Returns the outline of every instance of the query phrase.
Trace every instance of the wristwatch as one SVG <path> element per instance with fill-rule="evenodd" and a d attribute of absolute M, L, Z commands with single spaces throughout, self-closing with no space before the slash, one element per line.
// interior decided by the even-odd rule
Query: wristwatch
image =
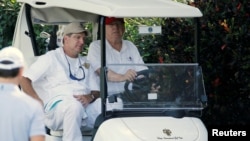
<path fill-rule="evenodd" d="M 94 101 L 95 97 L 94 94 L 91 94 L 91 97 Z"/>
<path fill-rule="evenodd" d="M 94 94 L 90 94 L 92 99 L 90 103 L 91 103 L 95 101 L 95 97 Z"/>

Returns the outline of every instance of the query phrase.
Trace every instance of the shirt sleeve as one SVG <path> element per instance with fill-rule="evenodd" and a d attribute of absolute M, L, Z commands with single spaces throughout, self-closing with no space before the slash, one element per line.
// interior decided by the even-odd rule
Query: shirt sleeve
<path fill-rule="evenodd" d="M 85 74 L 87 74 L 87 78 L 86 78 L 85 82 L 89 90 L 94 91 L 100 91 L 100 84 L 99 77 L 95 72 L 91 65 L 89 67 L 85 67 L 84 65 L 84 69 L 87 73 Z M 83 61 L 84 59 L 84 63 L 86 63 L 86 59 L 84 55 L 82 58 Z M 89 59 L 87 63 L 91 62 L 89 61 Z"/>
<path fill-rule="evenodd" d="M 34 82 L 41 78 L 43 76 L 44 76 L 48 69 L 49 69 L 51 61 L 51 58 L 49 54 L 45 54 L 43 55 L 38 57 L 36 61 L 32 64 L 31 65 L 28 69 L 25 70 L 23 76 L 28 78 L 32 80 Z"/>
<path fill-rule="evenodd" d="M 90 67 L 89 74 L 90 72 L 89 76 L 90 74 L 90 88 L 93 92 L 93 90 L 96 91 L 100 91 L 100 78 L 94 71 L 92 67 Z"/>
<path fill-rule="evenodd" d="M 36 101 L 34 101 L 32 105 L 33 107 L 33 117 L 30 122 L 31 122 L 30 129 L 30 136 L 45 135 L 45 129 L 44 118 L 44 114 L 42 108 L 42 106 Z"/>
<path fill-rule="evenodd" d="M 95 41 L 90 44 L 87 56 L 87 58 L 89 61 L 94 70 L 95 71 L 100 68 L 101 64 L 100 65 L 101 61 L 101 57 L 99 56 L 101 56 L 100 49 L 101 51 L 100 45 L 100 41 Z"/>
<path fill-rule="evenodd" d="M 133 54 L 133 55 L 134 61 L 133 59 L 134 62 L 132 63 L 137 64 L 145 64 L 142 58 L 138 49 L 131 41 L 127 41 L 129 45 L 131 50 L 131 54 Z M 146 66 L 142 65 L 137 65 L 136 67 L 136 71 L 140 71 L 143 70 L 148 69 Z"/>

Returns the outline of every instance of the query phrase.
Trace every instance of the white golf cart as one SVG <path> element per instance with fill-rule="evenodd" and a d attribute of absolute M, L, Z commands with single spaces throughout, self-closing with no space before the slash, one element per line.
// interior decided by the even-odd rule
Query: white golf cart
<path fill-rule="evenodd" d="M 101 39 L 101 74 L 100 79 L 102 103 L 102 113 L 96 121 L 95 127 L 88 134 L 83 130 L 84 140 L 103 141 L 143 141 L 174 140 L 197 141 L 208 141 L 207 129 L 199 118 L 203 109 L 206 105 L 206 97 L 202 75 L 202 71 L 198 63 L 146 64 L 133 64 L 136 65 L 142 65 L 147 67 L 147 69 L 138 73 L 138 78 L 133 82 L 124 82 L 124 88 L 120 93 L 112 95 L 108 94 L 109 85 L 106 80 L 105 69 L 110 68 L 115 69 L 127 64 L 106 64 L 105 57 L 105 28 L 104 24 L 106 16 L 111 17 L 136 18 L 149 18 L 153 17 L 162 18 L 197 18 L 203 16 L 199 9 L 180 3 L 169 0 L 88 0 L 16 0 L 23 3 L 17 20 L 15 32 L 13 40 L 13 46 L 20 48 L 24 55 L 29 66 L 38 56 L 45 52 L 41 52 L 36 40 L 38 35 L 34 30 L 34 25 L 49 25 L 56 26 L 75 21 L 92 23 L 93 27 L 92 34 L 92 40 Z M 149 25 L 144 26 L 136 25 L 140 26 L 139 33 L 145 34 L 161 34 L 161 25 L 157 26 Z M 120 97 L 123 101 L 123 108 L 110 111 L 106 111 L 106 100 L 111 103 L 117 100 Z M 46 141 L 58 141 L 62 140 L 60 132 L 48 130 Z M 58 35 L 54 41 L 54 48 L 58 47 L 58 39 L 61 37 Z M 152 87 L 158 87 L 158 91 L 152 91 Z"/>

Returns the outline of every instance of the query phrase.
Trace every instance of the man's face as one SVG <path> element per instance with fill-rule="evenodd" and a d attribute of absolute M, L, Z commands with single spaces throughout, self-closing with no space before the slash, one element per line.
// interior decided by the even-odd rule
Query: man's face
<path fill-rule="evenodd" d="M 85 33 L 79 33 L 75 34 L 71 34 L 70 36 L 65 36 L 64 41 L 64 45 L 69 51 L 70 49 L 72 53 L 77 54 L 81 52 L 82 52 L 86 36 Z"/>
<path fill-rule="evenodd" d="M 109 40 L 121 40 L 123 36 L 123 34 L 125 30 L 124 23 L 118 20 L 115 21 L 109 24 L 106 24 L 106 38 Z"/>

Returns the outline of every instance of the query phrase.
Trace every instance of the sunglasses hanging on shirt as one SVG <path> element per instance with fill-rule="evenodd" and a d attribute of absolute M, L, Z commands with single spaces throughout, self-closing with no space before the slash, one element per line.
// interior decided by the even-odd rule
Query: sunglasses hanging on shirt
<path fill-rule="evenodd" d="M 80 62 L 79 68 L 81 72 L 82 70 L 82 77 L 79 77 L 79 78 L 75 76 L 72 74 L 70 64 L 68 60 L 66 55 L 64 54 L 68 64 L 69 68 L 69 72 L 70 74 L 69 75 L 70 79 L 80 81 L 84 79 L 85 79 L 85 73 L 84 69 L 81 64 L 80 57 L 79 60 L 79 64 Z"/>

